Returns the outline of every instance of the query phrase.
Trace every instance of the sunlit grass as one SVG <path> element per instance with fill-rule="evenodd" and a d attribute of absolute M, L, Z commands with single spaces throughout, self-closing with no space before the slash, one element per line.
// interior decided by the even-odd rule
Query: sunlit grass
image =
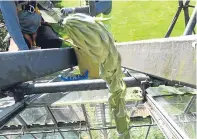
<path fill-rule="evenodd" d="M 177 10 L 178 6 L 178 0 L 176 1 L 113 1 L 113 6 L 111 16 L 111 21 L 112 33 L 115 38 L 116 42 L 121 42 L 139 40 L 157 38 L 163 38 L 165 35 Z M 175 26 L 171 36 L 179 36 L 183 34 L 185 26 L 184 21 L 183 10 L 180 15 L 176 25 Z M 82 0 L 70 0 L 68 1 L 64 0 L 58 4 L 59 6 L 64 7 L 77 7 L 82 6 L 86 3 Z M 55 28 L 59 33 L 62 36 L 66 36 L 66 33 L 63 29 L 56 26 Z M 192 8 L 189 9 L 191 15 Z M 191 3 L 194 5 L 194 2 Z"/>

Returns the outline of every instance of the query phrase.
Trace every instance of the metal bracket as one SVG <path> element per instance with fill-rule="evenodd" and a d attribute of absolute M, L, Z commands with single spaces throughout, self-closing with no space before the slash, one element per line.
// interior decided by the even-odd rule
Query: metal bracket
<path fill-rule="evenodd" d="M 13 94 L 13 95 L 15 102 L 15 103 L 19 102 L 24 99 L 24 92 L 17 92 Z"/>
<path fill-rule="evenodd" d="M 142 95 L 143 99 L 142 101 L 143 103 L 147 101 L 146 96 L 147 94 L 146 89 L 152 86 L 153 86 L 153 82 L 152 81 L 144 80 L 146 81 L 141 81 L 141 83 L 140 87 L 142 91 Z"/>
<path fill-rule="evenodd" d="M 14 88 L 10 89 L 9 91 L 5 91 L 6 94 L 11 97 L 14 97 L 15 103 L 19 102 L 24 99 L 24 92 Z"/>
<path fill-rule="evenodd" d="M 8 96 L 0 89 L 0 99 Z"/>
<path fill-rule="evenodd" d="M 6 94 L 7 96 L 14 97 L 15 103 L 19 102 L 24 99 L 25 94 L 27 90 L 24 88 L 17 88 L 18 85 L 15 85 L 14 87 L 7 89 L 3 91 L 2 90 L 3 94 Z M 24 87 L 29 85 L 29 83 L 24 83 L 19 85 L 23 86 L 24 86 Z"/>

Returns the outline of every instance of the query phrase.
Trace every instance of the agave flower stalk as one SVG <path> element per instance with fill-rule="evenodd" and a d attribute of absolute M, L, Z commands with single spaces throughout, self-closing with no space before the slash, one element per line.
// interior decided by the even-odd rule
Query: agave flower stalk
<path fill-rule="evenodd" d="M 73 46 L 75 47 L 75 50 L 80 51 L 85 54 L 90 56 L 93 62 L 99 63 L 100 72 L 100 76 L 105 80 L 108 86 L 110 93 L 109 102 L 115 121 L 118 133 L 119 133 L 119 139 L 130 139 L 129 130 L 129 117 L 125 105 L 126 85 L 122 78 L 121 65 L 121 59 L 120 55 L 117 50 L 112 36 L 107 29 L 102 23 L 87 15 L 81 14 L 74 14 L 65 18 L 63 22 L 64 27 L 68 34 L 69 38 L 71 38 L 73 42 Z"/>

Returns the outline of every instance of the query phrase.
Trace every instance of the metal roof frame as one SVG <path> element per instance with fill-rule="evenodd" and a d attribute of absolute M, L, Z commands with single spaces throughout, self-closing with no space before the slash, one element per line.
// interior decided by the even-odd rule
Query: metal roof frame
<path fill-rule="evenodd" d="M 183 138 L 186 139 L 188 138 L 186 134 L 182 132 L 181 131 L 181 130 L 166 113 L 165 110 L 160 110 L 162 109 L 159 105 L 154 99 L 154 98 L 166 96 L 166 95 L 153 97 L 148 94 L 147 95 L 147 99 L 146 106 L 149 110 L 151 114 L 152 117 L 157 124 L 163 132 L 166 137 L 169 137 L 169 135 L 175 135 L 173 136 L 177 138 L 175 139 L 179 139 Z M 47 127 L 52 130 L 50 131 L 39 132 L 42 133 L 53 133 L 54 131 L 59 132 L 79 131 L 88 131 L 91 138 L 91 130 L 101 130 L 105 131 L 102 133 L 106 134 L 106 130 L 109 129 L 113 129 L 117 128 L 115 126 L 107 127 L 105 126 L 105 122 L 106 118 L 104 114 L 105 108 L 101 102 L 100 107 L 102 120 L 103 124 L 103 128 L 94 128 L 90 127 L 87 118 L 86 110 L 83 103 L 81 106 L 83 110 L 84 116 L 86 120 L 81 122 L 79 121 L 76 123 L 68 123 L 64 125 L 63 128 L 66 125 L 72 128 L 68 129 L 63 129 L 60 131 L 61 127 L 62 126 L 59 126 L 52 113 L 51 112 L 50 107 L 47 106 L 43 104 L 44 105 L 36 106 L 39 107 L 44 106 L 50 114 L 53 120 L 54 124 L 55 125 L 44 125 L 39 127 Z M 17 115 L 25 108 L 29 106 L 31 106 L 31 102 L 32 102 L 41 95 L 31 95 L 33 96 L 28 96 L 23 100 L 20 102 L 18 102 L 14 105 L 6 109 L 7 113 L 3 113 L 5 114 L 1 116 L 1 127 L 7 123 L 7 122 L 13 118 L 13 115 L 15 115 L 20 119 Z M 131 128 L 136 127 L 146 126 L 148 127 L 146 135 L 147 139 L 151 126 L 155 126 L 155 124 L 151 122 L 150 124 L 143 125 L 131 126 Z M 191 104 L 195 102 L 195 97 L 193 96 L 188 103 L 185 109 L 185 111 L 187 111 L 191 108 Z M 33 125 L 29 127 L 25 133 L 30 134 L 34 134 L 32 135 L 40 133 L 34 131 L 30 132 L 32 129 L 36 127 L 36 125 Z M 15 129 L 13 128 L 6 127 L 8 129 L 2 128 L 2 131 L 7 131 Z M 159 119 L 163 118 L 164 121 L 162 123 L 157 120 L 161 120 Z M 8 135 L 12 135 L 9 133 L 5 134 L 0 134 L 4 136 Z M 24 125 L 22 126 L 28 126 L 23 122 L 21 122 L 22 120 L 19 121 Z M 21 128 L 15 128 L 16 131 L 20 129 Z M 7 121 L 3 123 L 2 122 L 2 121 Z M 78 128 L 77 129 L 77 125 L 78 123 Z M 84 89 L 88 89 L 85 87 Z M 80 128 L 79 126 L 80 124 L 81 126 Z M 82 87 L 81 90 L 83 90 L 83 89 Z M 173 96 L 173 95 L 174 94 L 170 95 Z M 11 134 L 14 135 L 14 133 Z M 91 82 L 94 83 L 96 82 Z M 167 125 L 166 127 L 164 126 Z M 37 130 L 39 129 L 38 127 Z M 171 134 L 168 133 L 170 132 Z M 62 137 L 63 139 L 63 134 Z"/>

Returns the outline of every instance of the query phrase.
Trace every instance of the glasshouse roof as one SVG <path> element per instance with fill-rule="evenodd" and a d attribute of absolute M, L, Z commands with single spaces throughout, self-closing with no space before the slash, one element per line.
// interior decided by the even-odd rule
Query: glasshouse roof
<path fill-rule="evenodd" d="M 116 126 L 108 104 L 108 100 L 110 93 L 106 88 L 101 90 L 75 91 L 67 92 L 49 93 L 26 96 L 24 101 L 15 104 L 13 97 L 7 97 L 0 100 L 1 113 L 1 118 L 8 117 L 8 120 L 2 120 L 0 134 L 0 138 L 13 139 L 17 138 L 28 139 L 40 139 L 45 138 L 49 139 L 54 138 L 71 139 L 80 138 L 85 139 L 118 138 L 116 130 Z M 131 119 L 130 126 L 131 138 L 145 138 L 152 139 L 153 136 L 161 138 L 165 138 L 166 134 L 171 130 L 173 134 L 177 134 L 175 129 L 182 133 L 182 136 L 186 136 L 190 138 L 196 138 L 195 129 L 196 131 L 196 90 L 186 87 L 173 88 L 162 85 L 158 87 L 151 87 L 147 89 L 148 95 L 148 100 L 150 99 L 151 103 L 143 103 L 143 97 L 141 93 L 141 89 L 137 87 L 131 87 L 127 88 L 126 105 L 128 111 Z M 50 82 L 48 81 L 59 83 L 57 73 L 49 77 L 35 81 L 38 82 Z"/>

